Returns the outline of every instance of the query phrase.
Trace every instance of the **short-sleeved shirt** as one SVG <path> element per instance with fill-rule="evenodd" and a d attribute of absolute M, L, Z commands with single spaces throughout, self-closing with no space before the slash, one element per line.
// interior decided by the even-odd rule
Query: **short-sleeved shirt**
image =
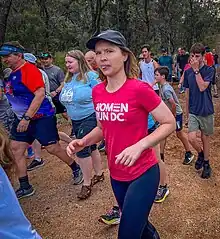
<path fill-rule="evenodd" d="M 20 120 L 29 108 L 35 96 L 34 92 L 40 88 L 45 88 L 45 85 L 43 81 L 42 75 L 38 68 L 27 62 L 18 69 L 12 72 L 7 80 L 4 81 L 5 93 L 12 107 L 13 112 L 14 112 Z M 35 119 L 54 115 L 55 111 L 48 99 L 45 97 L 40 107 L 37 112 L 32 119 Z"/>
<path fill-rule="evenodd" d="M 171 99 L 173 99 L 176 105 L 176 115 L 179 115 L 183 113 L 183 111 L 181 107 L 180 103 L 176 94 L 172 86 L 167 82 L 161 86 L 161 95 L 162 99 L 171 111 L 172 106 L 169 101 Z"/>
<path fill-rule="evenodd" d="M 115 93 L 109 93 L 106 89 L 106 82 L 98 84 L 93 90 L 93 99 L 96 112 L 97 118 L 101 123 L 108 153 L 108 163 L 111 177 L 116 180 L 121 181 L 130 181 L 136 179 L 154 165 L 158 163 L 154 152 L 151 148 L 144 150 L 133 166 L 129 167 L 121 164 L 115 164 L 116 156 L 128 147 L 133 145 L 148 135 L 148 114 L 152 111 L 161 103 L 161 99 L 147 83 L 134 79 L 128 79 Z"/>
<path fill-rule="evenodd" d="M 172 76 L 172 72 L 173 58 L 171 56 L 167 55 L 168 56 L 160 56 L 159 58 L 159 62 L 158 62 L 160 66 L 167 66 L 169 70 L 169 76 Z"/>
<path fill-rule="evenodd" d="M 99 77 L 97 73 L 93 71 L 90 71 L 85 74 L 86 81 L 85 83 L 83 79 L 82 80 L 78 80 L 78 73 L 73 75 L 72 80 L 68 82 L 65 82 L 64 86 L 60 94 L 60 102 L 66 107 L 68 116 L 73 120 L 80 120 L 85 118 L 95 112 L 93 103 L 92 98 L 92 91 L 93 87 L 99 83 L 98 78 Z"/>
<path fill-rule="evenodd" d="M 32 227 L 32 226 L 29 221 L 24 214 L 13 189 L 10 182 L 7 177 L 2 167 L 0 165 L 0 223 L 0 238 L 3 239 L 41 239 L 41 238 L 36 231 Z"/>
<path fill-rule="evenodd" d="M 155 77 L 154 74 L 154 63 L 152 59 L 149 63 L 144 62 L 146 61 L 141 61 L 140 64 L 140 69 L 142 74 L 140 75 L 142 75 L 141 80 L 142 80 L 150 84 L 151 86 L 154 82 Z M 154 85 L 153 84 L 153 89 L 155 90 L 159 90 L 158 84 Z"/>
<path fill-rule="evenodd" d="M 57 66 L 53 65 L 49 66 L 51 67 L 45 67 L 44 70 L 46 73 L 49 79 L 50 87 L 50 92 L 55 91 L 61 84 L 64 80 L 65 76 L 63 70 Z"/>
<path fill-rule="evenodd" d="M 214 113 L 214 108 L 212 100 L 211 88 L 211 84 L 202 92 L 200 91 L 196 81 L 196 76 L 192 68 L 189 69 L 184 72 L 184 87 L 185 87 L 189 89 L 189 113 L 199 116 L 203 116 L 204 117 L 210 115 Z M 214 68 L 206 65 L 205 65 L 200 69 L 200 73 L 204 81 L 209 82 L 211 83 L 213 79 L 214 73 Z"/>
<path fill-rule="evenodd" d="M 188 54 L 183 54 L 185 55 L 178 55 L 177 58 L 177 63 L 179 64 L 179 68 L 183 71 L 185 67 L 188 62 L 189 56 Z"/>

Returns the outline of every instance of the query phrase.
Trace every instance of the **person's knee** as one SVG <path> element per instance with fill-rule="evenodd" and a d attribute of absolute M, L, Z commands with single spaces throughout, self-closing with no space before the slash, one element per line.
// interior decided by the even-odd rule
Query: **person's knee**
<path fill-rule="evenodd" d="M 59 144 L 60 143 L 56 143 L 56 144 L 49 145 L 45 147 L 48 153 L 55 155 L 56 155 L 60 152 L 61 148 Z"/>
<path fill-rule="evenodd" d="M 19 159 L 24 156 L 25 151 L 27 146 L 26 144 L 21 145 L 19 142 L 13 141 L 12 141 L 10 145 L 10 150 L 11 148 L 12 153 L 14 156 L 15 160 L 18 159 Z"/>
<path fill-rule="evenodd" d="M 196 135 L 197 134 L 191 133 L 188 134 L 188 139 L 191 144 L 192 144 L 197 140 Z"/>

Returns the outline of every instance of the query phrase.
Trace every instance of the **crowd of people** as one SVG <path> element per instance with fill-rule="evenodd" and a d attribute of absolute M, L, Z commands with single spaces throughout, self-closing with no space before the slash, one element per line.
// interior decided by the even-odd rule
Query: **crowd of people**
<path fill-rule="evenodd" d="M 206 179 L 210 178 L 212 171 L 209 160 L 210 144 L 210 137 L 214 132 L 214 108 L 212 98 L 212 86 L 214 98 L 219 96 L 216 85 L 216 66 L 218 62 L 218 55 L 200 43 L 195 43 L 188 54 L 185 48 L 179 48 L 175 62 L 166 48 L 162 48 L 159 59 L 155 58 L 149 45 L 143 45 L 138 63 L 132 51 L 128 48 L 125 37 L 119 32 L 112 30 L 106 30 L 88 40 L 86 47 L 90 50 L 84 55 L 80 50 L 71 50 L 65 54 L 66 75 L 60 67 L 53 64 L 53 56 L 47 52 L 43 53 L 37 58 L 31 53 L 27 53 L 22 45 L 15 41 L 4 43 L 0 49 L 0 55 L 5 66 L 4 76 L 0 83 L 0 120 L 2 124 L 0 143 L 0 160 L 4 166 L 14 164 L 19 182 L 19 188 L 14 192 L 2 168 L 0 166 L 0 181 L 5 189 L 4 202 L 0 201 L 0 206 L 3 210 L 0 216 L 6 218 L 6 223 L 0 226 L 0 237 L 7 238 L 13 238 L 12 233 L 19 238 L 40 238 L 36 231 L 31 228 L 30 223 L 24 215 L 17 200 L 33 195 L 35 190 L 28 178 L 28 172 L 43 166 L 46 161 L 42 159 L 41 152 L 42 148 L 68 165 L 73 176 L 73 184 L 78 185 L 82 184 L 81 191 L 77 196 L 79 200 L 84 200 L 90 197 L 94 185 L 105 180 L 100 151 L 105 150 L 107 157 L 112 189 L 115 197 L 111 199 L 115 205 L 108 213 L 101 215 L 100 220 L 108 225 L 119 224 L 118 239 L 155 239 L 160 237 L 156 229 L 148 219 L 153 203 L 162 203 L 170 193 L 167 183 L 167 174 L 165 161 L 166 149 L 166 143 L 170 134 L 176 131 L 176 135 L 183 145 L 183 165 L 190 165 L 196 156 L 195 169 L 201 171 L 201 178 Z M 183 131 L 184 123 L 183 110 L 173 86 L 174 76 L 179 82 L 179 93 L 185 93 L 186 111 L 186 119 L 185 125 L 188 129 L 188 134 Z M 71 122 L 72 126 L 68 135 L 63 132 L 58 131 L 56 114 L 61 114 L 64 119 Z M 7 232 L 7 222 L 14 226 L 19 221 L 16 231 Z M 59 140 L 65 141 L 68 145 L 66 149 L 61 147 Z M 197 131 L 201 132 L 202 145 L 198 142 Z M 33 158 L 32 162 L 28 166 L 26 157 Z M 10 139 L 10 145 L 5 133 L 5 129 Z M 196 151 L 197 155 L 193 155 L 192 148 Z M 14 210 L 15 216 L 8 212 Z"/>

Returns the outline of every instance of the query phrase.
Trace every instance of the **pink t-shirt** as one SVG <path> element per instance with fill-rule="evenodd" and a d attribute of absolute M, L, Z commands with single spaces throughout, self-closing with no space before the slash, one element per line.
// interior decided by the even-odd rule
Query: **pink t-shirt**
<path fill-rule="evenodd" d="M 116 156 L 126 148 L 138 142 L 148 134 L 148 114 L 160 104 L 161 100 L 151 87 L 147 83 L 134 79 L 128 79 L 120 89 L 113 93 L 106 92 L 106 83 L 104 82 L 94 87 L 93 92 L 93 99 L 97 118 L 101 123 L 106 144 L 110 174 L 113 179 L 120 181 L 130 181 L 136 179 L 150 168 L 157 163 L 157 160 L 154 151 L 151 149 L 146 149 L 141 155 L 134 165 L 130 167 L 119 164 L 115 164 Z"/>

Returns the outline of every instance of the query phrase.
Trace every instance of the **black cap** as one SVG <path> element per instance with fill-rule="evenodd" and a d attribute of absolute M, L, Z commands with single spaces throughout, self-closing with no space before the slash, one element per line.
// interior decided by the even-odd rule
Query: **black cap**
<path fill-rule="evenodd" d="M 39 58 L 52 58 L 52 55 L 48 52 L 44 52 L 40 54 Z"/>
<path fill-rule="evenodd" d="M 125 37 L 119 32 L 114 30 L 106 30 L 97 35 L 92 37 L 86 44 L 86 47 L 89 49 L 94 50 L 95 48 L 96 43 L 101 40 L 104 40 L 112 43 L 122 47 L 125 48 L 127 48 L 126 41 Z"/>

